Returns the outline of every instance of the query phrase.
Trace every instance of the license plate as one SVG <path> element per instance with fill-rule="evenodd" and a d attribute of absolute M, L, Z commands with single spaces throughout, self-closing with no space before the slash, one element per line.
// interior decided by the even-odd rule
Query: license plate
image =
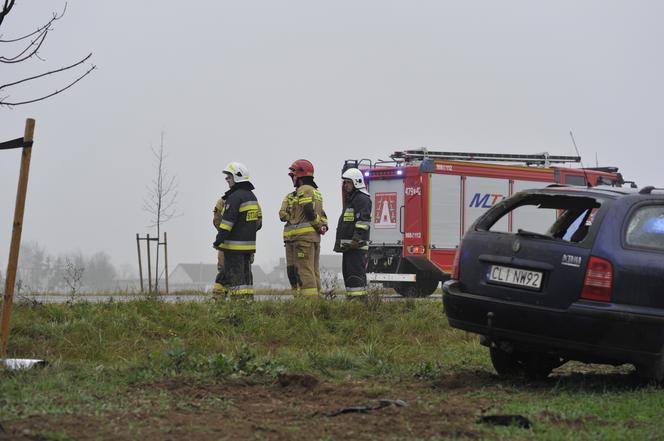
<path fill-rule="evenodd" d="M 491 265 L 488 276 L 488 280 L 491 282 L 504 284 L 523 287 L 536 289 L 540 289 L 542 278 L 542 273 L 537 271 L 533 271 L 496 265 Z"/>

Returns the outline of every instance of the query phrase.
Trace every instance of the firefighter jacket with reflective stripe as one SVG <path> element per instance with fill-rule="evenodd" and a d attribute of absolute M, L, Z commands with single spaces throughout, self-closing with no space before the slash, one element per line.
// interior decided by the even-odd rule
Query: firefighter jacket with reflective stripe
<path fill-rule="evenodd" d="M 296 191 L 287 195 L 291 203 L 289 207 L 289 211 L 284 229 L 284 241 L 293 241 L 320 242 L 320 237 L 319 228 L 323 225 L 327 225 L 328 220 L 323 209 L 323 201 L 322 194 L 312 185 L 305 184 L 298 187 Z"/>
<path fill-rule="evenodd" d="M 225 200 L 224 198 L 220 198 L 216 203 L 213 212 L 213 224 L 215 228 L 216 228 L 218 232 L 220 229 L 219 225 L 220 225 L 224 210 Z"/>
<path fill-rule="evenodd" d="M 294 203 L 296 203 L 296 190 L 287 194 L 284 198 L 281 205 L 279 212 L 279 217 L 282 222 L 285 222 L 284 227 L 284 232 L 283 236 L 284 242 L 289 242 L 294 240 L 288 236 L 286 232 L 289 227 L 289 221 Z"/>
<path fill-rule="evenodd" d="M 368 246 L 370 229 L 372 204 L 370 196 L 358 190 L 354 190 L 348 197 L 345 210 L 341 215 L 339 219 L 336 234 L 335 251 L 342 252 L 349 249 L 353 249 L 368 250 Z"/>
<path fill-rule="evenodd" d="M 221 220 L 218 226 L 220 232 L 218 236 L 221 240 L 219 248 L 225 252 L 236 253 L 254 253 L 256 250 L 256 232 L 262 227 L 262 216 L 261 209 L 253 192 L 244 185 L 245 183 L 237 183 L 224 195 L 226 200 Z"/>

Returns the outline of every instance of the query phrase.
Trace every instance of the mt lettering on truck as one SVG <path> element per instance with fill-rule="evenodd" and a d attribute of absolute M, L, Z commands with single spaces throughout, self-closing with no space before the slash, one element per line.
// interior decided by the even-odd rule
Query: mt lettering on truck
<path fill-rule="evenodd" d="M 475 193 L 469 204 L 469 207 L 480 208 L 491 208 L 497 203 L 506 197 L 500 194 L 489 194 Z"/>

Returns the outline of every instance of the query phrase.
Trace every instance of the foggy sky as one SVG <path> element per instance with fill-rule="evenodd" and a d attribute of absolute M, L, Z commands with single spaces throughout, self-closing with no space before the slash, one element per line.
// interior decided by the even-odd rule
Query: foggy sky
<path fill-rule="evenodd" d="M 216 262 L 210 213 L 217 198 L 227 189 L 221 170 L 228 161 L 243 161 L 249 168 L 265 218 L 258 239 L 257 263 L 267 264 L 284 255 L 277 211 L 284 195 L 293 188 L 286 170 L 295 158 L 312 160 L 332 227 L 322 244 L 322 253 L 331 253 L 335 224 L 340 212 L 340 169 L 345 158 L 386 159 L 394 150 L 423 147 L 441 150 L 575 155 L 568 131 L 573 130 L 586 166 L 613 165 L 641 185 L 663 185 L 660 170 L 664 73 L 661 47 L 664 4 L 656 1 L 444 1 L 440 0 L 252 1 L 231 2 L 218 0 L 113 2 L 69 0 L 67 11 L 40 51 L 43 60 L 16 66 L 0 65 L 0 83 L 68 64 L 92 51 L 97 70 L 69 91 L 43 102 L 11 109 L 0 108 L 0 142 L 22 136 L 25 117 L 37 119 L 23 240 L 37 242 L 51 253 L 107 251 L 116 265 L 136 264 L 135 233 L 151 233 L 142 203 L 154 174 L 151 146 L 157 146 L 163 129 L 168 171 L 179 178 L 178 216 L 163 227 L 169 236 L 169 262 L 172 269 L 177 263 Z M 3 150 L 0 154 L 0 268 L 5 273 L 21 152 Z M 7 39 L 42 25 L 64 2 L 41 0 L 17 3 L 0 30 Z M 11 98 L 26 98 L 61 87 L 72 77 L 65 74 L 26 88 L 13 89 Z"/>

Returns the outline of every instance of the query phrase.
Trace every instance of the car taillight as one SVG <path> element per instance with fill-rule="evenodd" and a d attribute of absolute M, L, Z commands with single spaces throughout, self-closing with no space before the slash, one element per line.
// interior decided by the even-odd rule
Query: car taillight
<path fill-rule="evenodd" d="M 459 263 L 461 248 L 457 248 L 453 261 L 452 270 L 452 279 L 457 280 L 459 280 L 460 267 Z"/>
<path fill-rule="evenodd" d="M 586 271 L 583 288 L 580 297 L 583 299 L 599 301 L 610 302 L 612 294 L 612 283 L 613 275 L 612 264 L 608 261 L 597 257 L 591 256 Z"/>

